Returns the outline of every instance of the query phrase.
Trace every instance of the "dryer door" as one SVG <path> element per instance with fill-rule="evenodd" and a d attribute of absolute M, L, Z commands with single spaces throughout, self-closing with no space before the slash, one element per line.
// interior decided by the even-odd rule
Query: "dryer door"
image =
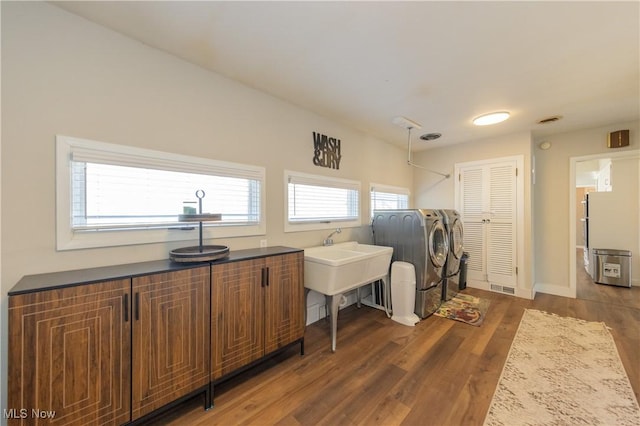
<path fill-rule="evenodd" d="M 439 220 L 434 220 L 429 231 L 429 254 L 431 262 L 435 267 L 440 268 L 444 266 L 449 249 L 449 240 L 444 224 Z"/>
<path fill-rule="evenodd" d="M 464 251 L 463 244 L 463 226 L 461 220 L 455 219 L 451 227 L 450 234 L 450 239 L 449 241 L 451 252 L 458 261 L 462 256 Z"/>

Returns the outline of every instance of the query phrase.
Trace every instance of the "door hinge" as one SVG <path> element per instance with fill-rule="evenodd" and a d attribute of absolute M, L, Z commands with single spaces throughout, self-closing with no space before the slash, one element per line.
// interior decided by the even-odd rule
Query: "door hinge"
<path fill-rule="evenodd" d="M 515 171 L 515 176 L 518 176 L 518 168 L 516 168 Z"/>
<path fill-rule="evenodd" d="M 459 181 L 461 181 L 461 173 L 459 173 Z"/>
<path fill-rule="evenodd" d="M 518 275 L 518 267 L 515 267 L 515 274 Z"/>

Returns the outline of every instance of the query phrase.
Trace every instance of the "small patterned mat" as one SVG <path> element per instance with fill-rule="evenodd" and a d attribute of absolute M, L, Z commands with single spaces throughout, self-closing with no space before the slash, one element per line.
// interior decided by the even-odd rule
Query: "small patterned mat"
<path fill-rule="evenodd" d="M 462 322 L 476 326 L 481 326 L 490 303 L 490 301 L 469 295 L 463 294 L 458 294 L 451 299 L 451 300 L 444 302 L 438 310 L 434 314 L 438 316 Z"/>

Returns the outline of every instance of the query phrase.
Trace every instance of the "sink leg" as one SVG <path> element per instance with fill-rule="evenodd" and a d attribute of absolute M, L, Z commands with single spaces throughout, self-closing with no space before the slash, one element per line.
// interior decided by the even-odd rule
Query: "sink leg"
<path fill-rule="evenodd" d="M 332 296 L 326 296 L 327 304 L 331 303 L 330 304 L 331 330 L 331 349 L 334 353 L 336 349 L 337 331 L 337 320 L 339 309 L 339 305 L 341 300 L 342 294 L 337 294 Z"/>
<path fill-rule="evenodd" d="M 310 292 L 310 289 L 305 288 L 304 291 L 304 321 L 306 327 L 308 316 L 308 296 Z"/>
<path fill-rule="evenodd" d="M 359 288 L 356 288 L 357 309 L 361 308 L 361 302 L 360 291 L 360 287 L 358 287 Z"/>
<path fill-rule="evenodd" d="M 382 281 L 384 290 L 384 309 L 387 317 L 391 319 L 389 301 L 391 294 L 389 282 L 389 275 L 385 276 L 387 277 L 382 278 Z"/>

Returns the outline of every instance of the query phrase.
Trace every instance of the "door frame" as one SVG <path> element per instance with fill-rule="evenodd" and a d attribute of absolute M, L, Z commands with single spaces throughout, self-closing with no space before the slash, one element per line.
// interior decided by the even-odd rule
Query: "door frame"
<path fill-rule="evenodd" d="M 636 158 L 640 158 L 640 149 L 633 149 L 616 152 L 604 152 L 583 156 L 570 157 L 569 160 L 569 203 L 569 242 L 568 246 L 569 252 L 569 290 L 566 297 L 577 298 L 576 269 L 576 243 L 575 245 L 576 236 L 576 166 L 577 162 L 604 158 L 621 159 L 626 158 L 631 159 Z M 638 185 L 640 186 L 640 176 Z"/>
<path fill-rule="evenodd" d="M 516 267 L 517 267 L 515 296 L 529 299 L 533 299 L 532 290 L 524 288 L 524 278 L 528 273 L 525 269 L 525 240 L 525 181 L 524 155 L 515 155 L 513 156 L 501 157 L 458 163 L 454 163 L 454 195 L 455 209 L 459 211 L 461 204 L 460 197 L 461 193 L 460 188 L 460 172 L 462 168 L 485 165 L 502 162 L 515 162 L 516 169 L 518 170 L 516 178 L 516 211 L 515 215 L 516 225 Z M 469 286 L 485 290 L 491 291 L 490 284 L 487 282 L 479 286 Z"/>

